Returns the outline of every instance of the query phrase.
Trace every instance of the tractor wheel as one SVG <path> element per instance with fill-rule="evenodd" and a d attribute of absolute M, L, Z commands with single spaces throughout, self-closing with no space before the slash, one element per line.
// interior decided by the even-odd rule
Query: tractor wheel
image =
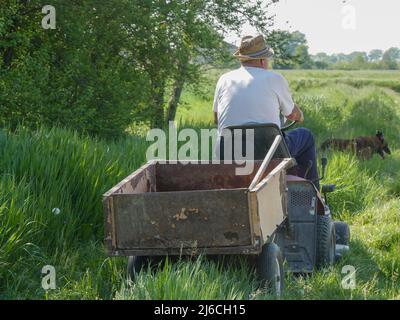
<path fill-rule="evenodd" d="M 336 242 L 335 227 L 332 221 L 330 216 L 318 215 L 317 218 L 317 241 L 316 264 L 317 268 L 319 268 L 331 265 L 335 262 L 336 250 Z"/>
<path fill-rule="evenodd" d="M 149 266 L 154 272 L 154 270 L 160 263 L 164 263 L 165 257 L 163 256 L 129 256 L 127 266 L 127 279 L 133 281 L 143 268 L 145 272 Z"/>
<path fill-rule="evenodd" d="M 336 244 L 348 246 L 350 241 L 350 229 L 347 223 L 345 223 L 340 221 L 336 221 L 334 222 L 336 237 Z"/>
<path fill-rule="evenodd" d="M 279 247 L 274 243 L 266 243 L 263 247 L 261 252 L 257 259 L 257 271 L 259 276 L 261 280 L 262 286 L 266 288 L 272 294 L 278 297 L 280 297 L 284 289 L 284 279 L 283 260 L 281 251 Z"/>
<path fill-rule="evenodd" d="M 127 266 L 127 279 L 133 281 L 139 272 L 143 269 L 147 268 L 148 265 L 150 261 L 149 257 L 145 256 L 129 256 Z"/>
<path fill-rule="evenodd" d="M 341 259 L 343 255 L 344 254 L 349 251 L 350 234 L 350 230 L 348 225 L 345 223 L 340 221 L 336 221 L 334 222 L 336 237 L 336 259 L 337 261 Z"/>

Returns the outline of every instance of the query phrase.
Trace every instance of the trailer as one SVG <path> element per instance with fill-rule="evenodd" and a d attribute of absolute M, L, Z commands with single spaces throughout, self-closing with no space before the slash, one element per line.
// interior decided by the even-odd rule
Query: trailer
<path fill-rule="evenodd" d="M 127 256 L 129 273 L 136 273 L 150 257 L 180 256 L 201 254 L 208 255 L 244 255 L 254 257 L 260 279 L 274 294 L 280 294 L 284 287 L 284 273 L 283 260 L 287 261 L 287 271 L 299 273 L 310 273 L 317 267 L 333 263 L 338 254 L 336 245 L 348 246 L 349 232 L 347 225 L 341 223 L 336 230 L 327 204 L 312 182 L 294 175 L 296 162 L 288 152 L 279 128 L 267 124 L 263 137 L 270 137 L 269 141 L 263 142 L 267 147 L 261 160 L 252 160 L 254 170 L 244 175 L 237 175 L 237 169 L 243 165 L 233 162 L 214 163 L 198 161 L 183 164 L 175 161 L 151 161 L 134 172 L 106 193 L 103 198 L 105 222 L 105 245 L 109 256 Z M 325 192 L 331 191 L 325 186 Z"/>

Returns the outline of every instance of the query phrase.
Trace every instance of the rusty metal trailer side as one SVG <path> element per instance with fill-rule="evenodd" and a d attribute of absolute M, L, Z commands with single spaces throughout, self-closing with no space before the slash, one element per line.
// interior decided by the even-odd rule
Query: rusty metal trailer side
<path fill-rule="evenodd" d="M 158 163 L 150 163 L 142 167 L 104 195 L 105 227 L 105 244 L 109 255 L 115 256 L 138 255 L 189 255 L 201 252 L 208 254 L 258 254 L 266 241 L 286 215 L 286 201 L 285 170 L 291 163 L 291 159 L 284 159 L 271 165 L 269 172 L 253 190 L 246 188 L 237 188 L 238 181 L 247 184 L 251 177 L 243 177 L 234 181 L 236 189 L 222 189 L 157 192 L 157 182 L 161 182 L 160 172 L 171 176 L 174 169 L 166 166 L 157 169 Z M 202 164 L 200 170 L 206 170 L 203 178 L 208 187 L 212 186 L 208 179 L 212 179 L 210 171 L 217 169 Z M 228 173 L 233 169 L 223 164 L 220 168 L 229 177 L 224 182 L 219 174 L 213 183 L 223 184 L 230 179 Z M 178 173 L 183 168 L 188 172 L 197 166 L 191 168 L 186 166 L 179 168 Z M 277 195 L 278 202 L 270 202 Z M 173 181 L 177 182 L 184 181 L 175 177 Z M 158 183 L 162 187 L 164 183 Z"/>
<path fill-rule="evenodd" d="M 253 242 L 250 230 L 251 221 L 249 220 L 248 193 L 246 189 L 237 189 L 235 190 L 216 190 L 131 194 L 116 194 L 112 196 L 113 207 L 115 219 L 114 233 L 115 231 L 116 255 L 121 250 L 139 253 L 145 250 L 163 249 L 169 251 L 169 254 L 181 254 L 183 249 L 186 253 L 210 248 L 245 247 L 251 246 Z"/>

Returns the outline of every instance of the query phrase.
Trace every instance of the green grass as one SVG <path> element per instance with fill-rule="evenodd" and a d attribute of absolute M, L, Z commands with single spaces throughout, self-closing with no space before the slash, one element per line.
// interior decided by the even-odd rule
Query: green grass
<path fill-rule="evenodd" d="M 145 162 L 145 152 L 148 145 L 140 131 L 115 141 L 106 141 L 78 135 L 71 131 L 54 128 L 30 132 L 21 128 L 15 132 L 0 131 L 0 299 L 178 299 L 272 299 L 266 293 L 258 290 L 253 270 L 243 261 L 235 261 L 227 267 L 201 257 L 160 265 L 157 272 L 143 271 L 134 285 L 127 287 L 125 279 L 126 258 L 107 258 L 102 244 L 103 232 L 103 215 L 101 197 L 103 193 Z M 306 277 L 287 276 L 287 290 L 283 298 L 288 299 L 400 299 L 400 176 L 400 155 L 398 138 L 400 134 L 400 95 L 396 89 L 400 82 L 399 73 L 383 72 L 292 71 L 283 73 L 289 79 L 296 101 L 305 111 L 306 121 L 304 125 L 313 131 L 319 143 L 328 137 L 348 137 L 356 135 L 372 135 L 377 128 L 383 131 L 394 153 L 382 162 L 377 155 L 372 160 L 361 162 L 348 154 L 334 153 L 329 155 L 327 183 L 335 183 L 338 189 L 329 198 L 334 216 L 349 222 L 352 235 L 351 250 L 338 265 Z M 187 89 L 183 95 L 183 102 L 178 111 L 179 127 L 208 128 L 212 126 L 212 108 L 213 88 L 220 71 L 213 71 L 200 87 Z M 54 265 L 57 273 L 57 290 L 44 291 L 41 287 L 41 270 L 44 265 Z M 353 265 L 356 269 L 357 286 L 355 290 L 344 290 L 341 285 L 343 265 Z M 54 213 L 53 208 L 61 209 L 59 214 Z"/>

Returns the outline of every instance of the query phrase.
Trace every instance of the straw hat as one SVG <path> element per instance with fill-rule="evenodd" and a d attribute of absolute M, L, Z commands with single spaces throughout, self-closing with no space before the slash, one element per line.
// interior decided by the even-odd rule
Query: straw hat
<path fill-rule="evenodd" d="M 272 58 L 274 54 L 273 50 L 266 43 L 262 35 L 258 35 L 254 37 L 252 36 L 246 36 L 241 39 L 240 48 L 239 46 L 238 50 L 232 55 L 237 58 L 241 61 L 245 61 L 252 60 L 267 58 Z"/>

